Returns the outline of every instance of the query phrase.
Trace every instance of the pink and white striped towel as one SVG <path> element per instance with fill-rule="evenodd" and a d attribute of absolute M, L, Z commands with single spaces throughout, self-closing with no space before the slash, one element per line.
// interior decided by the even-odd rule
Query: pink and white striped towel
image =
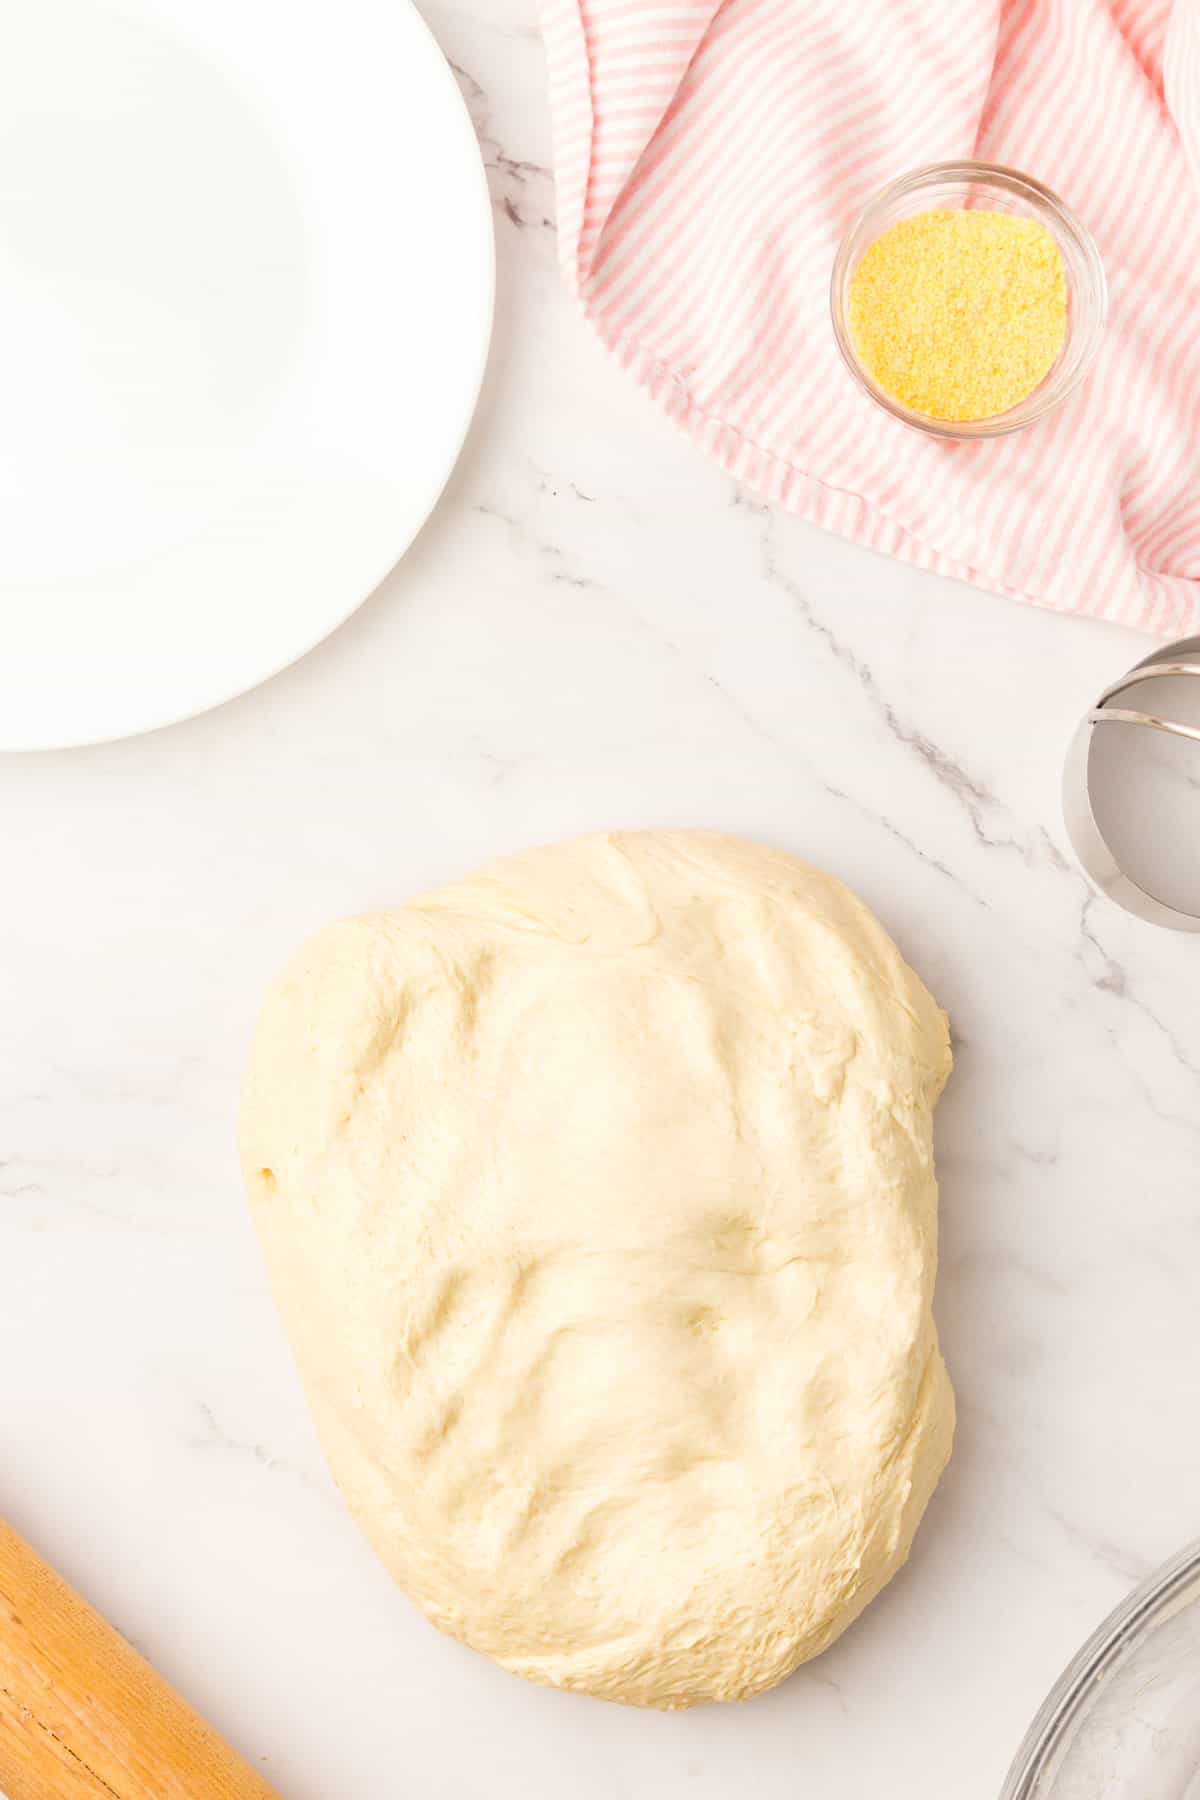
<path fill-rule="evenodd" d="M 1200 628 L 1200 0 L 542 0 L 555 134 L 561 260 L 567 280 L 602 339 L 671 417 L 742 482 L 818 524 L 905 560 L 1042 604 L 1177 635 Z M 1061 193 L 1095 233 L 1111 284 L 1111 325 L 1097 366 L 1062 411 L 1025 433 L 974 444 L 932 442 L 891 420 L 859 393 L 838 359 L 827 314 L 829 270 L 843 227 L 875 187 L 920 164 L 970 156 L 1024 168 Z"/>

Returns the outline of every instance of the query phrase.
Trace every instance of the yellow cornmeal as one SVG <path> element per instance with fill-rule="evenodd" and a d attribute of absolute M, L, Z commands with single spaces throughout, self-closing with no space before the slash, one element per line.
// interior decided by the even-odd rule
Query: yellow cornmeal
<path fill-rule="evenodd" d="M 949 422 L 977 420 L 1006 411 L 1034 389 L 1052 366 L 1065 340 L 1067 303 L 1066 282 L 1060 250 L 1051 232 L 1035 219 L 987 211 L 934 209 L 900 220 L 871 244 L 855 270 L 849 289 L 849 327 L 856 353 L 881 387 L 910 408 Z"/>

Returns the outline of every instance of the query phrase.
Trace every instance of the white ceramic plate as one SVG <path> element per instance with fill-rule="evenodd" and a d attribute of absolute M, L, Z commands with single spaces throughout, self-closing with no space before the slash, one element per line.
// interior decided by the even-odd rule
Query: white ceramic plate
<path fill-rule="evenodd" d="M 0 748 L 46 748 L 115 738 L 181 719 L 240 693 L 293 661 L 342 622 L 384 576 L 428 516 L 460 449 L 481 382 L 493 309 L 493 242 L 485 179 L 472 127 L 448 65 L 407 0 L 0 0 Z"/>

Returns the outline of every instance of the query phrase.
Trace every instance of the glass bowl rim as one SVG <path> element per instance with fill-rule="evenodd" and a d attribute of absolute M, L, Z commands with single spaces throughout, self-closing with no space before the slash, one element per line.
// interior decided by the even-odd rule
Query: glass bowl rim
<path fill-rule="evenodd" d="M 1086 1702 L 1111 1661 L 1124 1655 L 1170 1612 L 1171 1607 L 1194 1586 L 1196 1599 L 1200 1599 L 1200 1540 L 1196 1540 L 1155 1571 L 1122 1601 L 1090 1636 L 1056 1682 L 1030 1725 L 1006 1778 L 999 1800 L 1034 1800 L 1051 1758 L 1063 1743 L 1068 1730 L 1083 1714 Z"/>
<path fill-rule="evenodd" d="M 960 441 L 974 441 L 1009 434 L 1039 420 L 1058 408 L 1080 384 L 1094 363 L 1104 337 L 1108 314 L 1108 287 L 1103 263 L 1091 232 L 1059 194 L 1037 178 L 1010 166 L 970 158 L 923 165 L 898 176 L 871 194 L 851 220 L 840 241 L 830 276 L 829 301 L 833 332 L 841 359 L 860 388 L 892 417 L 929 436 Z M 925 187 L 957 182 L 969 183 L 1026 196 L 1051 213 L 1074 244 L 1087 268 L 1094 302 L 1094 315 L 1075 367 L 1067 378 L 1055 384 L 1056 364 L 1036 390 L 1002 413 L 970 421 L 940 420 L 906 406 L 878 384 L 856 354 L 841 304 L 851 256 L 872 216 Z"/>

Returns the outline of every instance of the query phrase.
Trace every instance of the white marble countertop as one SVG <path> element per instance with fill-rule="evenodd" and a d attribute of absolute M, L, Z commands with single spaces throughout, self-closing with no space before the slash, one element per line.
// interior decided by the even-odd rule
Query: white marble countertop
<path fill-rule="evenodd" d="M 1155 931 L 1094 900 L 1065 855 L 1057 777 L 1070 726 L 1094 693 L 1149 646 L 1116 630 L 1036 612 L 892 564 L 807 528 L 737 492 L 609 367 L 556 277 L 541 55 L 529 0 L 437 0 L 429 16 L 468 93 L 492 174 L 499 250 L 499 310 L 491 369 L 475 429 L 448 494 L 410 556 L 348 626 L 298 667 L 236 704 L 150 738 L 87 751 L 0 761 L 5 864 L 0 1009 L 0 1507 L 294 1800 L 667 1796 L 842 1800 L 991 1800 L 1031 1714 L 1068 1654 L 1131 1583 L 1198 1529 L 1200 1024 L 1196 941 Z M 393 901 L 507 848 L 598 827 L 683 823 L 759 835 L 836 870 L 876 908 L 953 1017 L 958 1068 L 938 1119 L 944 1250 L 937 1309 L 962 1411 L 956 1454 L 906 1571 L 832 1652 L 750 1706 L 657 1717 L 528 1687 L 431 1630 L 392 1586 L 348 1520 L 319 1457 L 248 1223 L 235 1168 L 232 1118 L 248 1029 L 265 980 L 304 932 L 335 915 Z"/>

